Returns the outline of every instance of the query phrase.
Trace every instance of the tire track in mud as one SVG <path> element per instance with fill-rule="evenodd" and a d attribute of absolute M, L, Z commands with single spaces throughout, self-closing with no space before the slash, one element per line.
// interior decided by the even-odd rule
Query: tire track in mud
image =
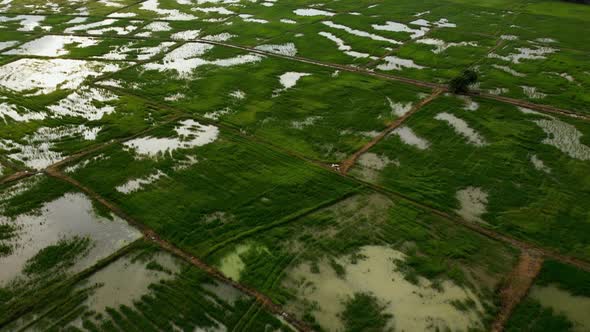
<path fill-rule="evenodd" d="M 542 254 L 532 250 L 526 250 L 522 252 L 517 264 L 507 278 L 499 293 L 501 300 L 501 305 L 500 310 L 491 328 L 491 332 L 502 332 L 513 311 L 520 302 L 527 294 L 535 279 L 540 272 L 543 264 Z"/>
<path fill-rule="evenodd" d="M 163 239 L 152 229 L 134 219 L 117 206 L 104 198 L 99 194 L 72 178 L 64 174 L 56 167 L 51 166 L 44 170 L 47 175 L 69 183 L 89 196 L 121 218 L 125 220 L 133 227 L 139 230 L 144 236 L 146 240 L 155 243 L 161 248 L 183 259 L 206 273 L 213 278 L 219 281 L 229 285 L 250 296 L 259 304 L 267 310 L 282 318 L 298 330 L 305 332 L 314 330 L 309 325 L 298 319 L 293 315 L 288 313 L 279 305 L 273 302 L 272 299 L 250 287 L 243 285 L 224 276 L 220 271 L 194 256 Z"/>
<path fill-rule="evenodd" d="M 366 144 L 352 155 L 345 160 L 339 165 L 339 169 L 342 175 L 347 175 L 350 169 L 356 162 L 361 155 L 365 153 L 374 146 L 378 143 L 390 133 L 401 125 L 411 116 L 418 111 L 424 106 L 431 102 L 439 96 L 445 90 L 441 89 L 436 89 L 433 93 L 426 98 L 421 100 L 416 104 L 407 112 L 402 116 L 397 119 L 378 135 L 374 137 L 371 141 Z"/>

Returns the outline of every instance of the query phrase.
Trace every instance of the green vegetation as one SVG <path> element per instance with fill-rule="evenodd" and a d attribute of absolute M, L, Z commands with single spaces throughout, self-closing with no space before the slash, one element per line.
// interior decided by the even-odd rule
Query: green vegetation
<path fill-rule="evenodd" d="M 399 135 L 392 134 L 369 151 L 384 160 L 397 161 L 388 163 L 372 177 L 366 177 L 372 169 L 359 165 L 351 171 L 353 175 L 379 184 L 413 199 L 493 229 L 583 258 L 590 258 L 590 244 L 588 216 L 590 198 L 586 189 L 589 185 L 587 172 L 588 160 L 580 159 L 565 152 L 546 142 L 553 134 L 546 133 L 539 124 L 545 120 L 571 128 L 572 132 L 562 132 L 556 140 L 565 140 L 577 135 L 590 132 L 588 122 L 559 117 L 548 117 L 538 113 L 524 113 L 518 108 L 480 99 L 464 100 L 452 97 L 440 97 L 410 118 L 405 124 L 425 145 L 421 148 L 404 142 Z M 477 213 L 470 212 L 470 201 L 461 201 L 460 191 L 478 187 L 484 195 L 481 201 L 475 200 Z M 457 123 L 463 121 L 470 129 L 469 134 L 462 134 L 441 117 L 441 113 Z M 580 143 L 590 147 L 589 135 L 584 135 L 579 138 Z M 477 111 L 465 110 L 473 102 L 477 103 Z M 469 207 L 462 212 L 462 204 Z"/>
<path fill-rule="evenodd" d="M 556 313 L 550 308 L 544 307 L 539 303 L 532 299 L 525 299 L 519 305 L 512 315 L 508 323 L 507 324 L 506 331 L 512 332 L 521 331 L 535 332 L 548 331 L 560 331 L 558 332 L 574 331 L 572 322 L 569 321 L 564 315 Z"/>
<path fill-rule="evenodd" d="M 32 258 L 28 260 L 23 270 L 26 275 L 52 273 L 58 272 L 75 264 L 75 261 L 85 255 L 91 245 L 91 239 L 76 236 L 66 239 L 62 239 L 54 245 L 47 246 L 40 251 Z"/>
<path fill-rule="evenodd" d="M 461 93 L 465 93 L 469 91 L 469 87 L 477 82 L 478 77 L 476 72 L 472 70 L 465 70 L 458 76 L 452 79 L 449 83 L 449 87 L 450 91 L 457 94 Z"/>
<path fill-rule="evenodd" d="M 7 224 L 0 224 L 0 257 L 10 255 L 12 252 L 12 247 L 8 241 L 16 235 L 16 229 L 13 225 Z"/>
<path fill-rule="evenodd" d="M 388 320 L 392 318 L 391 315 L 384 312 L 385 307 L 379 304 L 378 299 L 374 296 L 370 294 L 356 293 L 354 297 L 346 300 L 346 310 L 341 314 L 346 327 L 346 331 L 351 332 L 358 332 L 362 331 L 367 332 L 386 331 Z"/>
<path fill-rule="evenodd" d="M 137 327 L 141 327 L 147 331 L 168 330 L 178 327 L 187 330 L 224 327 L 230 329 L 240 326 L 245 329 L 263 330 L 267 327 L 290 329 L 275 317 L 262 309 L 250 298 L 233 289 L 212 280 L 202 271 L 176 260 L 170 266 L 176 272 L 151 272 L 161 277 L 147 283 L 143 293 L 132 299 L 133 303 L 98 310 L 90 304 L 102 289 L 118 289 L 114 279 L 97 285 L 92 284 L 93 276 L 109 272 L 110 267 L 121 263 L 125 270 L 143 269 L 145 276 L 155 260 L 168 256 L 151 245 L 140 242 L 99 263 L 100 268 L 93 268 L 61 282 L 58 287 L 51 287 L 29 308 L 30 312 L 24 316 L 28 328 L 47 328 L 52 326 L 69 327 L 76 320 L 80 320 L 85 331 L 109 331 Z M 14 322 L 6 325 L 7 321 L 0 320 L 0 326 L 23 327 L 23 322 Z M 144 279 L 134 279 L 133 283 L 144 283 Z M 24 295 L 19 301 L 24 301 L 28 295 Z"/>
<path fill-rule="evenodd" d="M 550 260 L 544 263 L 542 270 L 539 276 L 536 280 L 536 285 L 557 285 L 562 289 L 567 291 L 575 296 L 581 296 L 590 297 L 590 273 L 579 269 L 575 267 Z"/>
<path fill-rule="evenodd" d="M 575 267 L 551 260 L 547 260 L 543 265 L 541 272 L 536 279 L 531 293 L 517 307 L 507 324 L 507 331 L 576 331 L 587 330 L 589 327 L 584 311 L 590 302 L 590 273 L 579 269 Z M 535 298 L 535 291 L 555 287 L 561 291 L 565 291 L 567 296 L 560 298 L 553 296 L 546 298 Z M 583 315 L 576 314 L 579 310 Z"/>
<path fill-rule="evenodd" d="M 266 311 L 252 298 L 139 238 L 153 231 L 160 238 L 243 285 L 260 292 L 318 331 L 447 330 L 488 330 L 499 307 L 498 289 L 516 261 L 517 249 L 479 234 L 491 231 L 586 261 L 590 261 L 590 125 L 586 118 L 544 113 L 493 100 L 492 94 L 588 115 L 590 100 L 590 34 L 583 32 L 590 22 L 590 6 L 559 0 L 403 0 L 191 1 L 169 0 L 50 1 L 17 0 L 0 2 L 0 182 L 0 266 L 10 267 L 0 270 L 0 330 L 128 331 L 196 330 L 266 331 L 291 329 L 283 319 Z M 585 323 L 564 305 L 590 298 L 590 276 L 571 266 L 549 260 L 507 326 L 507 331 L 579 330 Z M 406 113 L 441 85 L 449 90 L 406 118 Z M 342 164 L 374 140 L 346 174 Z M 563 302 L 547 303 L 546 297 L 559 297 Z M 457 222 L 471 222 L 479 233 Z M 393 125 L 397 129 L 381 137 Z"/>

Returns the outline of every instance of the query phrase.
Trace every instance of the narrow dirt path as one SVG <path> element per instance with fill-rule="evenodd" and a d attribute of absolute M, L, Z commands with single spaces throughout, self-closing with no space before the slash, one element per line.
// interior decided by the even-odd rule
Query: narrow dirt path
<path fill-rule="evenodd" d="M 468 95 L 481 97 L 498 101 L 516 106 L 527 108 L 538 111 L 546 113 L 550 113 L 565 116 L 577 118 L 583 120 L 590 121 L 590 116 L 559 108 L 548 105 L 538 104 L 518 99 L 480 92 L 473 92 Z"/>
<path fill-rule="evenodd" d="M 397 119 L 378 135 L 348 158 L 341 163 L 339 167 L 340 171 L 343 175 L 347 175 L 350 169 L 356 162 L 359 157 L 366 152 L 371 148 L 378 143 L 390 133 L 397 128 L 402 124 L 411 116 L 419 110 L 424 106 L 432 101 L 438 97 L 444 90 L 442 89 L 436 89 L 431 95 L 416 104 L 407 112 L 404 115 Z"/>
<path fill-rule="evenodd" d="M 543 263 L 543 259 L 541 253 L 534 251 L 523 251 L 517 264 L 506 280 L 504 287 L 500 290 L 501 308 L 491 328 L 491 332 L 502 332 L 513 311 L 521 300 L 526 296 L 535 279 L 539 273 Z"/>
<path fill-rule="evenodd" d="M 37 174 L 37 172 L 27 171 L 19 171 L 17 172 L 9 175 L 1 179 L 0 180 L 0 185 L 9 184 L 7 183 L 15 182 L 27 177 Z"/>
<path fill-rule="evenodd" d="M 204 43 L 242 50 L 263 55 L 281 58 L 289 60 L 321 66 L 339 70 L 357 73 L 380 78 L 397 81 L 416 86 L 425 88 L 440 89 L 447 90 L 447 85 L 413 79 L 405 77 L 382 73 L 359 67 L 324 62 L 312 59 L 295 56 L 290 56 L 263 51 L 253 48 L 230 44 L 223 42 L 219 42 L 199 39 L 195 39 L 196 42 Z M 575 117 L 583 120 L 590 121 L 590 116 L 548 105 L 532 103 L 527 101 L 480 92 L 472 92 L 470 95 L 503 102 L 517 106 L 526 107 L 537 111 L 563 115 L 571 117 Z M 495 47 L 500 47 L 504 43 L 498 43 Z"/>
<path fill-rule="evenodd" d="M 134 219 L 117 206 L 104 198 L 100 195 L 76 180 L 60 172 L 57 167 L 50 167 L 45 170 L 46 175 L 68 182 L 107 208 L 115 214 L 125 220 L 133 227 L 141 231 L 147 241 L 151 241 L 163 249 L 183 259 L 193 265 L 202 270 L 215 279 L 231 286 L 252 297 L 258 303 L 267 310 L 281 317 L 294 327 L 301 331 L 313 331 L 311 327 L 302 321 L 298 320 L 295 316 L 288 313 L 279 305 L 273 302 L 270 298 L 254 289 L 234 281 L 226 277 L 218 270 L 192 255 L 175 246 L 171 243 L 161 238 L 155 231 Z"/>
<path fill-rule="evenodd" d="M 366 68 L 340 64 L 325 62 L 309 58 L 279 54 L 260 50 L 251 47 L 197 38 L 180 42 L 170 38 L 162 38 L 152 37 L 153 40 L 175 42 L 181 44 L 189 42 L 196 42 L 214 45 L 241 50 L 262 55 L 286 59 L 287 60 L 310 64 L 350 72 L 401 82 L 419 87 L 435 89 L 447 89 L 447 85 L 425 81 L 379 72 Z M 548 105 L 532 103 L 527 101 L 480 92 L 472 92 L 470 95 L 499 101 L 517 106 L 527 107 L 534 110 L 573 117 L 590 122 L 590 116 Z M 145 40 L 147 38 L 130 35 L 118 36 L 116 35 L 108 37 L 114 39 L 137 40 Z M 55 33 L 52 35 L 78 36 L 95 38 L 96 35 L 80 32 L 75 33 Z M 158 57 L 143 61 L 140 63 L 156 61 Z M 498 43 L 492 50 L 502 45 L 504 43 Z M 36 37 L 48 34 L 44 33 Z M 84 15 L 75 15 L 85 17 Z M 19 44 L 13 47 L 17 47 L 21 44 Z M 137 64 L 131 65 L 136 67 Z"/>

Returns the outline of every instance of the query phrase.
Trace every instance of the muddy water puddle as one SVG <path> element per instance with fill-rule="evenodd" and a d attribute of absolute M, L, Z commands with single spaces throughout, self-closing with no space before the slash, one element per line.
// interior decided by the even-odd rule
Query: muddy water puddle
<path fill-rule="evenodd" d="M 121 305 L 132 307 L 134 302 L 149 293 L 149 286 L 164 280 L 169 280 L 173 278 L 180 269 L 180 262 L 172 256 L 166 253 L 158 253 L 151 258 L 151 261 L 155 262 L 163 267 L 164 271 L 152 270 L 146 268 L 146 262 L 142 260 L 134 260 L 129 257 L 120 258 L 94 274 L 87 281 L 85 286 L 100 285 L 85 302 L 90 310 L 98 313 L 105 312 L 106 308 L 117 308 Z"/>
<path fill-rule="evenodd" d="M 568 123 L 555 119 L 547 120 L 543 119 L 533 121 L 548 135 L 542 142 L 543 144 L 547 144 L 555 147 L 572 158 L 580 160 L 590 160 L 590 147 L 582 143 L 581 140 L 583 133 L 579 131 L 576 127 Z"/>
<path fill-rule="evenodd" d="M 71 45 L 75 45 L 79 48 L 83 48 L 97 45 L 100 41 L 94 38 L 73 36 L 47 35 L 49 36 L 44 36 L 24 44 L 14 49 L 4 52 L 4 54 L 15 55 L 28 55 L 50 57 L 56 57 L 70 54 L 64 47 Z"/>
<path fill-rule="evenodd" d="M 250 53 L 222 59 L 208 60 L 200 58 L 215 47 L 213 45 L 198 43 L 186 43 L 165 55 L 161 62 L 157 63 L 148 63 L 142 67 L 147 70 L 154 70 L 162 72 L 171 70 L 176 71 L 181 78 L 188 78 L 194 70 L 200 67 L 208 65 L 222 67 L 228 67 L 252 63 L 260 62 L 265 56 Z"/>
<path fill-rule="evenodd" d="M 248 244 L 242 244 L 237 246 L 233 251 L 222 258 L 219 264 L 219 269 L 226 277 L 239 282 L 241 273 L 245 269 L 246 265 L 240 256 L 244 254 L 253 249 L 253 245 L 250 243 Z"/>
<path fill-rule="evenodd" d="M 549 285 L 547 286 L 534 286 L 531 290 L 529 296 L 538 301 L 544 306 L 551 308 L 555 311 L 566 316 L 570 321 L 574 323 L 574 331 L 590 331 L 590 298 L 581 296 L 576 296 L 553 285 Z"/>
<path fill-rule="evenodd" d="M 402 126 L 395 129 L 392 133 L 392 135 L 397 135 L 401 139 L 403 143 L 415 147 L 420 150 L 427 150 L 430 146 L 430 142 L 424 138 L 420 137 L 409 127 L 405 126 Z"/>
<path fill-rule="evenodd" d="M 480 147 L 487 145 L 486 140 L 479 133 L 469 126 L 469 124 L 464 120 L 450 113 L 443 112 L 438 114 L 433 118 L 441 121 L 446 122 L 449 126 L 453 128 L 456 133 L 464 137 L 470 144 Z"/>
<path fill-rule="evenodd" d="M 317 304 L 317 309 L 312 313 L 321 326 L 329 331 L 343 331 L 344 327 L 340 315 L 345 310 L 343 302 L 357 293 L 370 293 L 377 297 L 385 306 L 385 311 L 394 316 L 388 323 L 388 327 L 401 331 L 467 330 L 471 328 L 483 328 L 481 316 L 484 309 L 479 299 L 471 290 L 462 288 L 449 281 L 442 281 L 441 290 L 434 289 L 428 280 L 420 278 L 418 284 L 412 284 L 405 279 L 402 273 L 398 272 L 395 261 L 405 259 L 405 254 L 384 246 L 364 246 L 358 251 L 365 258 L 353 264 L 347 256 L 335 260 L 345 268 L 345 275 L 340 277 L 334 271 L 326 260 L 321 261 L 319 273 L 312 273 L 310 264 L 303 263 L 289 271 L 290 279 L 287 286 L 295 287 L 299 298 Z M 462 312 L 450 303 L 453 301 L 468 301 L 473 301 L 473 308 Z"/>
<path fill-rule="evenodd" d="M 357 165 L 360 167 L 354 167 L 354 172 L 358 174 L 361 178 L 367 181 L 376 182 L 379 178 L 380 172 L 390 165 L 393 164 L 399 167 L 400 163 L 398 160 L 392 160 L 388 157 L 384 155 L 380 155 L 372 152 L 368 152 L 361 155 L 357 161 Z"/>
<path fill-rule="evenodd" d="M 28 92 L 35 95 L 52 93 L 58 89 L 75 89 L 79 87 L 85 79 L 105 73 L 117 71 L 121 65 L 102 62 L 80 60 L 64 59 L 35 59 L 25 58 L 12 62 L 0 67 L 0 86 L 19 92 L 27 93 Z"/>
<path fill-rule="evenodd" d="M 140 157 L 155 157 L 167 154 L 178 149 L 188 149 L 209 144 L 217 140 L 219 133 L 219 129 L 211 125 L 204 125 L 190 119 L 181 121 L 174 129 L 178 137 L 154 137 L 148 136 L 131 140 L 124 143 L 127 148 L 133 150 Z"/>
<path fill-rule="evenodd" d="M 91 238 L 91 248 L 87 255 L 77 261 L 70 271 L 75 273 L 91 266 L 97 261 L 110 255 L 123 246 L 141 237 L 141 233 L 131 227 L 124 221 L 116 217 L 111 220 L 96 215 L 93 209 L 92 202 L 85 196 L 81 194 L 68 193 L 53 201 L 44 204 L 38 212 L 20 215 L 12 219 L 0 216 L 0 223 L 8 224 L 17 226 L 17 236 L 12 239 L 13 251 L 9 256 L 0 257 L 0 285 L 5 284 L 21 275 L 21 272 L 27 261 L 45 247 L 56 244 L 60 239 L 67 239 L 75 236 Z"/>
<path fill-rule="evenodd" d="M 486 223 L 481 217 L 487 211 L 488 197 L 488 193 L 481 188 L 477 187 L 467 187 L 456 192 L 456 197 L 460 204 L 460 208 L 456 212 L 467 221 L 473 222 Z"/>

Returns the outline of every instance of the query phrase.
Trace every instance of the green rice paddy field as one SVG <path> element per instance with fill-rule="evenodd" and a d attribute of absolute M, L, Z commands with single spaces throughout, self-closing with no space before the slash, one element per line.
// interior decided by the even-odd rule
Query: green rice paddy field
<path fill-rule="evenodd" d="M 590 331 L 590 5 L 554 0 L 298 0 L 0 0 L 0 331 Z M 465 94 L 451 94 L 447 83 L 469 69 L 478 76 Z"/>

